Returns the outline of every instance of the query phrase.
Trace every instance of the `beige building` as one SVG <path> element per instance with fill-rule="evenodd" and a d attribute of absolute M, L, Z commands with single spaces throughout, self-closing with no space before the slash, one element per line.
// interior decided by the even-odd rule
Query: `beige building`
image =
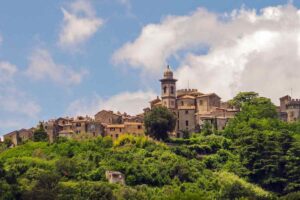
<path fill-rule="evenodd" d="M 33 133 L 35 129 L 33 128 L 29 129 L 23 129 L 16 131 L 14 131 L 10 133 L 4 135 L 4 140 L 9 140 L 11 141 L 13 146 L 16 146 L 24 142 L 33 138 Z"/>
<path fill-rule="evenodd" d="M 109 124 L 105 125 L 105 136 L 109 136 L 114 139 L 118 139 L 121 135 L 127 134 L 131 134 L 135 136 L 144 135 L 144 127 L 143 123 L 137 122 L 125 122 L 122 124 Z"/>
<path fill-rule="evenodd" d="M 44 123 L 44 127 L 49 137 L 50 142 L 53 142 L 56 138 L 61 137 L 71 138 L 76 135 L 85 133 L 95 137 L 100 135 L 103 136 L 104 134 L 104 127 L 102 124 L 87 116 L 85 117 L 79 116 L 75 118 L 61 118 L 63 117 L 54 120 L 50 120 Z"/>
<path fill-rule="evenodd" d="M 196 89 L 186 89 L 176 90 L 176 84 L 177 80 L 173 78 L 173 73 L 168 65 L 163 75 L 163 79 L 160 79 L 161 85 L 161 98 L 158 97 L 150 102 L 150 109 L 156 106 L 164 106 L 171 110 L 175 114 L 177 118 L 177 122 L 175 130 L 176 137 L 182 137 L 185 132 L 192 132 L 199 131 L 206 120 L 211 123 L 218 129 L 223 129 L 230 118 L 231 119 L 239 111 L 229 108 L 227 103 L 221 102 L 221 98 L 217 94 L 213 93 L 205 94 L 200 92 Z M 145 109 L 146 112 L 148 109 Z"/>
<path fill-rule="evenodd" d="M 95 117 L 95 121 L 102 123 L 109 124 L 118 124 L 122 123 L 122 116 L 121 114 L 117 114 L 112 111 L 102 110 L 96 114 Z"/>
<path fill-rule="evenodd" d="M 280 118 L 285 121 L 290 122 L 295 122 L 300 120 L 300 99 L 293 99 L 288 95 L 285 96 L 280 98 L 280 105 L 279 109 L 280 113 Z"/>

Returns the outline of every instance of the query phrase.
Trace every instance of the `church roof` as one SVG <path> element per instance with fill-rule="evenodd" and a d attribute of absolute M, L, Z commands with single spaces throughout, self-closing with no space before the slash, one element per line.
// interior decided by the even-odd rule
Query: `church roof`
<path fill-rule="evenodd" d="M 195 99 L 195 97 L 191 95 L 184 95 L 177 98 L 181 99 Z"/>
<path fill-rule="evenodd" d="M 159 97 L 158 98 L 158 95 L 156 99 L 150 101 L 150 103 L 156 103 L 161 101 Z"/>

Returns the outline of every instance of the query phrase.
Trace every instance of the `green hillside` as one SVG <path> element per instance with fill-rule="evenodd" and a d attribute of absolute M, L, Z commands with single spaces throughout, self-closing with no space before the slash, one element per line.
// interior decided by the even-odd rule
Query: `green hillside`
<path fill-rule="evenodd" d="M 28 142 L 14 148 L 7 149 L 3 143 L 0 155 L 0 199 L 133 199 L 139 200 L 146 199 L 184 199 L 189 200 L 198 199 L 300 199 L 300 146 L 299 142 L 300 128 L 300 123 L 289 124 L 278 119 L 275 107 L 269 100 L 261 97 L 257 97 L 240 103 L 242 110 L 235 118 L 231 120 L 224 131 L 216 131 L 207 123 L 201 133 L 194 133 L 190 138 L 182 139 L 170 139 L 164 142 L 160 142 L 147 137 L 136 137 L 125 135 L 114 141 L 107 137 L 68 140 L 61 139 L 52 144 L 45 142 Z M 126 185 L 109 184 L 105 177 L 106 170 L 121 171 L 125 176 Z"/>

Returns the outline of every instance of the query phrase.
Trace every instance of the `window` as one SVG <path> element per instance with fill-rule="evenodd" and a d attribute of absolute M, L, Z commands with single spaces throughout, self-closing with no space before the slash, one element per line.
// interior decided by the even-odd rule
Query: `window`
<path fill-rule="evenodd" d="M 181 106 L 185 105 L 184 104 L 183 100 L 182 102 L 181 100 Z"/>
<path fill-rule="evenodd" d="M 110 128 L 111 131 L 115 131 L 115 128 Z"/>
<path fill-rule="evenodd" d="M 175 87 L 171 86 L 171 94 L 174 94 L 174 88 Z"/>
<path fill-rule="evenodd" d="M 189 124 L 189 121 L 187 119 L 186 121 L 186 126 L 190 125 Z"/>
<path fill-rule="evenodd" d="M 164 90 L 164 94 L 168 93 L 167 92 L 167 87 L 165 85 L 163 89 Z"/>
<path fill-rule="evenodd" d="M 122 129 L 120 127 L 119 131 L 122 132 Z"/>
<path fill-rule="evenodd" d="M 118 138 L 119 136 L 119 134 L 116 134 L 115 137 Z"/>
<path fill-rule="evenodd" d="M 185 114 L 188 114 L 190 112 L 187 110 L 185 110 Z"/>
<path fill-rule="evenodd" d="M 199 100 L 199 105 L 203 105 L 203 100 Z"/>
<path fill-rule="evenodd" d="M 142 128 L 141 125 L 137 125 L 139 126 L 136 128 L 141 129 Z"/>
<path fill-rule="evenodd" d="M 171 101 L 171 105 L 174 105 L 174 101 Z"/>

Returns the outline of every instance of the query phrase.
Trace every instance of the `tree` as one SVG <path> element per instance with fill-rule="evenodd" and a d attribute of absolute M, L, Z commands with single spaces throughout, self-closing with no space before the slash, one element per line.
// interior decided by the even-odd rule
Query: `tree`
<path fill-rule="evenodd" d="M 292 146 L 287 153 L 287 165 L 286 169 L 287 173 L 288 181 L 287 187 L 285 189 L 286 192 L 295 192 L 300 190 L 300 142 L 294 142 Z M 299 192 L 298 195 L 300 196 Z"/>
<path fill-rule="evenodd" d="M 58 191 L 59 176 L 58 175 L 51 172 L 45 172 L 47 173 L 42 173 L 37 179 L 37 181 L 35 185 L 31 190 L 24 193 L 23 196 L 24 199 L 32 199 L 49 200 L 56 199 L 56 198 Z"/>
<path fill-rule="evenodd" d="M 34 131 L 33 135 L 33 139 L 35 142 L 44 141 L 48 141 L 48 136 L 44 128 L 42 123 L 40 121 L 39 127 Z"/>
<path fill-rule="evenodd" d="M 234 107 L 240 109 L 243 105 L 244 103 L 248 103 L 252 101 L 253 99 L 258 97 L 258 93 L 254 92 L 241 92 L 237 94 L 233 99 L 229 101 L 229 104 Z"/>
<path fill-rule="evenodd" d="M 213 134 L 213 128 L 211 123 L 207 121 L 205 121 L 202 127 L 201 134 L 202 132 L 204 136 L 207 136 Z"/>
<path fill-rule="evenodd" d="M 168 137 L 168 133 L 173 131 L 175 127 L 176 123 L 176 116 L 170 111 L 165 107 L 154 107 L 150 112 L 146 114 L 144 121 L 146 130 L 146 134 L 158 140 L 166 140 Z"/>

